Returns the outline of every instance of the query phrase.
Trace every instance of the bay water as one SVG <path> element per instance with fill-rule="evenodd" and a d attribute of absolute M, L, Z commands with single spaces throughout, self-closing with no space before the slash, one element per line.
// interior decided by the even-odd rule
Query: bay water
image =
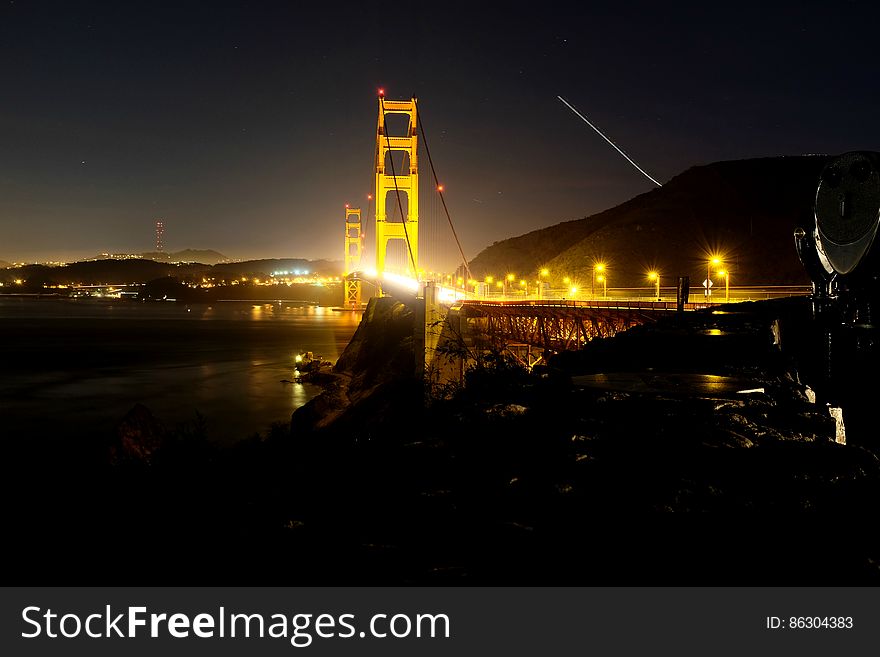
<path fill-rule="evenodd" d="M 321 391 L 315 384 L 293 382 L 294 356 L 304 350 L 335 362 L 358 327 L 360 313 L 334 311 L 328 307 L 298 305 L 285 302 L 220 302 L 211 304 L 149 303 L 128 300 L 0 298 L 0 432 L 10 438 L 46 435 L 109 436 L 118 422 L 137 403 L 143 404 L 168 428 L 195 422 L 200 414 L 209 439 L 227 444 L 264 432 L 274 423 L 288 423 L 292 412 Z"/>

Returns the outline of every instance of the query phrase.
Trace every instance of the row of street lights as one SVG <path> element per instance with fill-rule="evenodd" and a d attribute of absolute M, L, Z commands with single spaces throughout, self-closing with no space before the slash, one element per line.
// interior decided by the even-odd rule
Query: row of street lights
<path fill-rule="evenodd" d="M 722 259 L 713 255 L 707 262 L 707 276 L 704 285 L 705 289 L 704 293 L 707 302 L 711 293 L 710 288 L 712 270 L 714 266 L 717 275 L 725 277 L 725 301 L 729 301 L 729 294 L 730 272 L 725 269 L 718 269 L 723 263 Z M 606 263 L 594 263 L 591 273 L 591 296 L 596 297 L 596 283 L 602 283 L 602 298 L 607 298 L 608 273 Z M 514 285 L 516 280 L 516 275 L 511 273 L 506 275 L 505 279 L 496 281 L 493 276 L 486 276 L 484 282 L 489 285 L 493 283 L 500 289 Z M 656 299 L 660 299 L 661 274 L 656 271 L 650 271 L 646 273 L 647 280 L 654 284 Z M 578 287 L 573 282 L 570 277 L 566 276 L 561 280 L 573 297 L 578 291 Z M 545 281 L 549 278 L 550 270 L 542 267 L 539 271 L 539 278 L 538 285 Z M 526 280 L 519 280 L 520 286 L 528 291 L 528 284 Z M 476 281 L 469 281 L 470 284 Z"/>
<path fill-rule="evenodd" d="M 603 283 L 603 296 L 607 296 L 607 271 L 605 263 L 596 263 L 593 268 L 592 273 L 592 287 L 591 292 L 595 296 L 595 283 L 599 282 Z M 707 266 L 707 276 L 705 284 L 705 294 L 707 302 L 711 293 L 710 289 L 711 285 L 711 270 L 713 266 L 718 267 L 723 264 L 722 259 L 716 256 L 712 256 L 708 261 Z M 661 298 L 660 291 L 661 275 L 656 271 L 649 271 L 647 274 L 647 279 L 655 284 L 655 294 L 658 300 Z M 729 270 L 723 269 L 716 269 L 717 274 L 724 277 L 725 283 L 725 302 L 729 302 L 729 292 L 730 274 Z M 542 274 L 548 270 L 543 269 Z"/>

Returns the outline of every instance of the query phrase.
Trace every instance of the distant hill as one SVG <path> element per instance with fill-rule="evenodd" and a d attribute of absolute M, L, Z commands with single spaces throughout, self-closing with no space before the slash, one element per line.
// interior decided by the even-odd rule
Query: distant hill
<path fill-rule="evenodd" d="M 0 269 L 7 268 L 12 266 L 12 263 L 9 263 L 5 261 L 0 260 Z"/>
<path fill-rule="evenodd" d="M 26 280 L 29 288 L 38 289 L 45 284 L 77 284 L 92 285 L 109 283 L 118 284 L 131 284 L 142 283 L 158 278 L 169 276 L 179 277 L 200 275 L 211 268 L 206 265 L 177 265 L 140 259 L 120 260 L 79 261 L 62 267 L 55 267 L 43 265 L 26 265 L 14 270 L 14 277 Z"/>
<path fill-rule="evenodd" d="M 181 251 L 169 253 L 163 252 L 146 252 L 140 255 L 145 259 L 153 260 L 157 262 L 163 262 L 167 261 L 176 262 L 193 262 L 212 265 L 222 263 L 229 262 L 229 258 L 222 254 L 214 250 L 185 249 Z"/>
<path fill-rule="evenodd" d="M 0 272 L 0 282 L 8 283 L 16 279 L 23 279 L 27 282 L 26 289 L 32 291 L 42 289 L 44 285 L 63 284 L 137 284 L 168 277 L 199 281 L 206 276 L 230 279 L 241 277 L 267 277 L 277 272 L 287 271 L 293 274 L 296 270 L 324 276 L 337 276 L 341 274 L 342 263 L 334 261 L 295 259 L 272 259 L 210 265 L 199 263 L 188 263 L 176 264 L 139 258 L 135 259 L 115 259 L 93 260 L 72 263 L 65 266 L 28 265 L 12 270 Z"/>
<path fill-rule="evenodd" d="M 534 277 L 541 267 L 548 267 L 554 280 L 567 276 L 583 285 L 590 281 L 593 264 L 599 260 L 608 264 L 610 285 L 614 287 L 645 286 L 645 272 L 655 268 L 663 274 L 663 285 L 672 285 L 680 274 L 690 276 L 692 286 L 699 285 L 706 276 L 707 255 L 711 252 L 723 253 L 734 285 L 809 283 L 794 248 L 793 230 L 810 219 L 819 173 L 830 157 L 817 155 L 720 162 L 688 169 L 659 188 L 638 196 L 618 206 L 583 219 L 565 222 L 493 244 L 480 253 L 469 265 L 474 276 L 514 274 Z"/>

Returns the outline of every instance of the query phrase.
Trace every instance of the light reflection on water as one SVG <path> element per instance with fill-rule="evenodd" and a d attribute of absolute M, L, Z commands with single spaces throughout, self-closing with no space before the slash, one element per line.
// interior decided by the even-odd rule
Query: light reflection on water
<path fill-rule="evenodd" d="M 306 350 L 335 361 L 356 329 L 360 314 L 284 303 L 154 304 L 58 300 L 2 299 L 0 303 L 0 351 L 5 373 L 0 379 L 0 412 L 4 430 L 30 433 L 62 428 L 73 435 L 111 432 L 118 419 L 136 403 L 144 403 L 164 424 L 173 425 L 195 419 L 196 411 L 205 417 L 210 438 L 228 443 L 265 430 L 273 422 L 288 422 L 291 412 L 321 391 L 311 384 L 281 383 L 293 379 L 293 356 Z"/>

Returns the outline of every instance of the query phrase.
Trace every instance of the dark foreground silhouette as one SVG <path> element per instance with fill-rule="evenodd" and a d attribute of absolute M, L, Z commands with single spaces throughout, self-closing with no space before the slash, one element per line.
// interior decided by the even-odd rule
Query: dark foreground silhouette
<path fill-rule="evenodd" d="M 62 427 L 47 427 L 44 436 L 7 437 L 4 463 L 13 584 L 221 584 L 784 585 L 876 584 L 880 579 L 880 550 L 873 531 L 880 499 L 880 463 L 868 437 L 871 421 L 862 404 L 853 414 L 846 447 L 835 442 L 836 425 L 822 401 L 811 403 L 803 380 L 810 337 L 804 317 L 806 302 L 759 305 L 731 315 L 696 315 L 634 330 L 551 360 L 551 366 L 529 374 L 491 352 L 470 373 L 466 386 L 427 401 L 423 384 L 412 379 L 412 317 L 405 307 L 386 299 L 372 302 L 327 391 L 294 414 L 292 425 L 221 450 L 198 423 L 169 431 L 143 406 L 132 409 L 112 436 L 68 436 Z"/>

